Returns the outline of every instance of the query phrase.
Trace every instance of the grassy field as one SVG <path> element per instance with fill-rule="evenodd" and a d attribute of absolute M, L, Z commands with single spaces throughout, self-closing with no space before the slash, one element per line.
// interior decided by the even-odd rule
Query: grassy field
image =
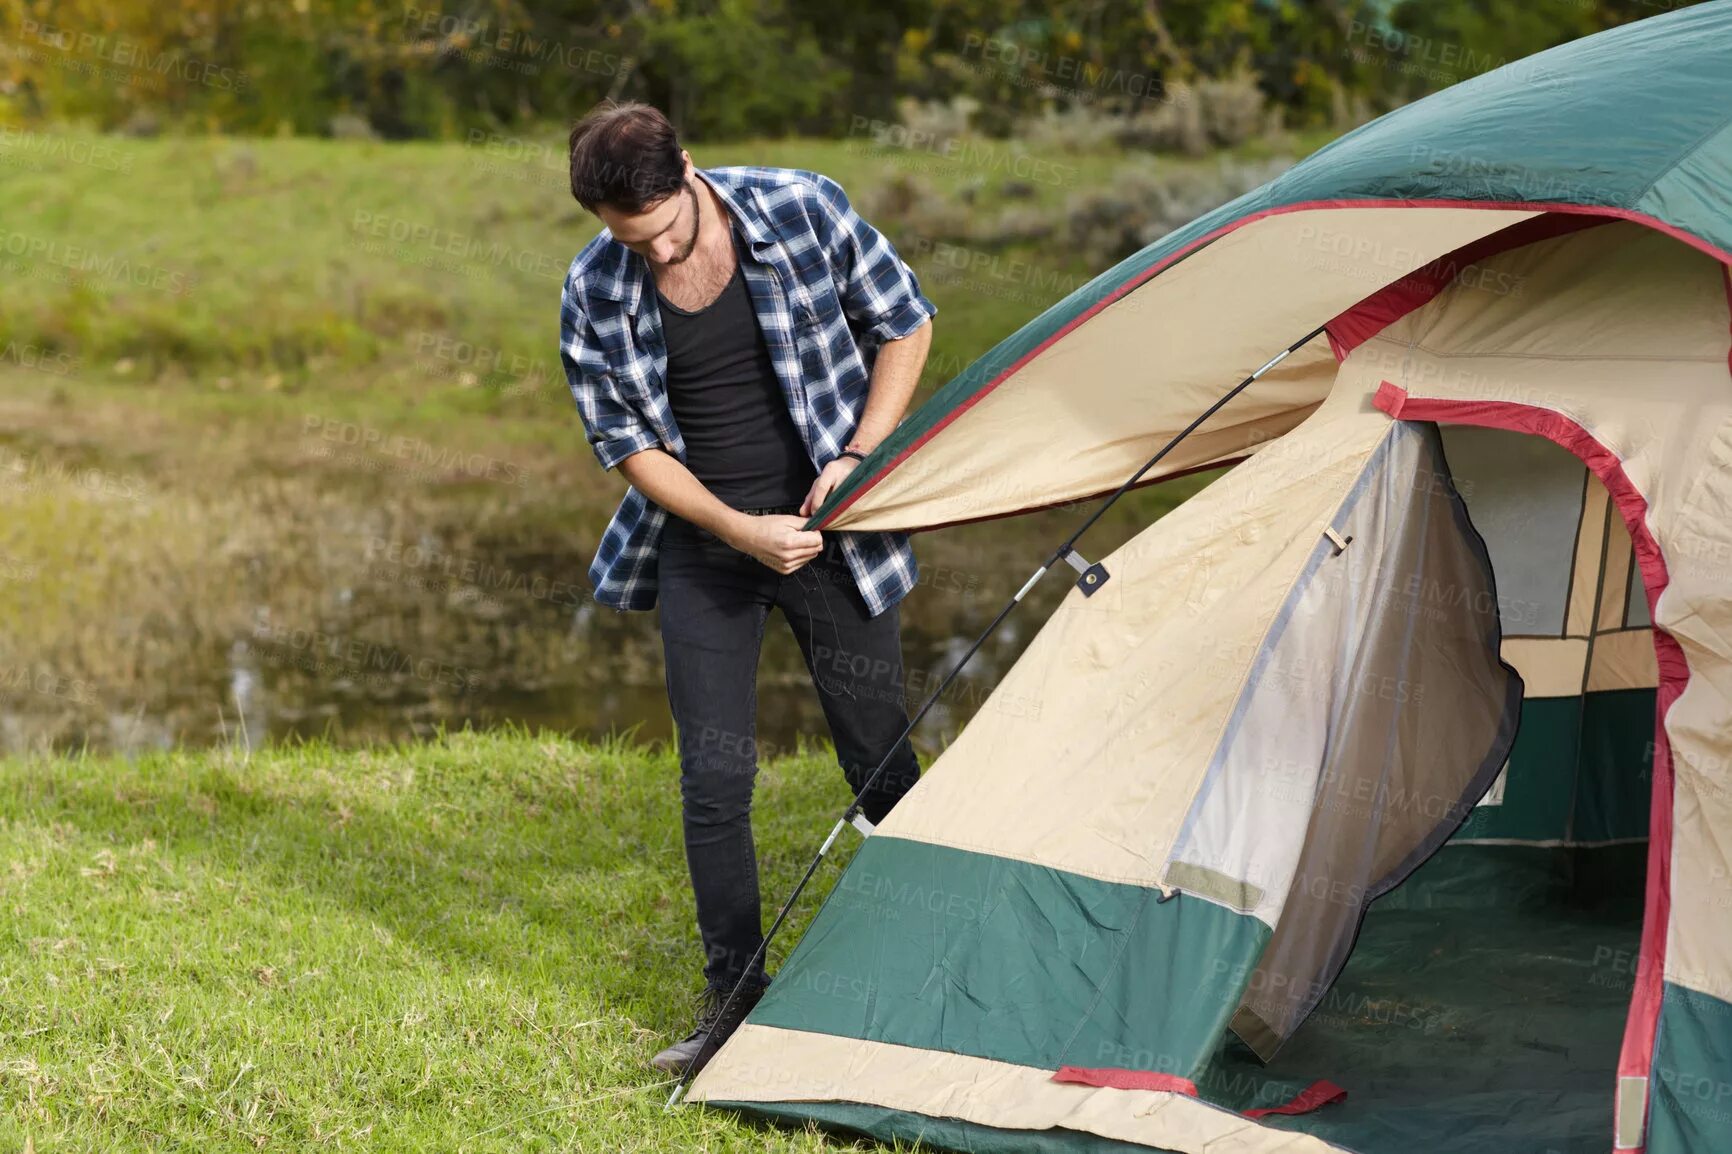
<path fill-rule="evenodd" d="M 851 1148 L 838 1137 L 771 1130 L 719 1112 L 662 1112 L 667 1088 L 645 1059 L 688 1025 L 699 957 L 679 837 L 677 767 L 665 751 L 581 744 L 522 733 L 454 736 L 424 745 L 344 753 L 313 745 L 242 754 L 224 750 L 130 761 L 93 758 L 13 760 L 0 769 L 0 894 L 6 913 L 0 984 L 0 1149 L 45 1151 L 270 1150 L 585 1151 L 812 1151 Z M 758 837 L 769 905 L 786 892 L 847 798 L 831 753 L 817 747 L 767 765 L 758 787 Z M 797 932 L 840 870 L 830 864 L 802 903 Z"/>
<path fill-rule="evenodd" d="M 183 416 L 221 435 L 246 422 L 273 429 L 311 412 L 334 421 L 384 422 L 409 433 L 461 429 L 464 443 L 569 458 L 578 429 L 556 353 L 558 295 L 568 262 L 599 227 L 569 196 L 558 135 L 396 145 L 300 139 L 57 137 L 51 149 L 27 133 L 0 145 L 0 309 L 7 319 L 0 375 L 15 423 L 31 401 L 65 400 L 75 385 L 79 416 L 93 407 L 143 409 L 131 449 L 141 452 L 184 427 Z M 816 169 L 839 179 L 858 203 L 899 175 L 915 175 L 936 195 L 966 197 L 967 212 L 990 213 L 1017 189 L 1017 205 L 1060 214 L 1067 196 L 1106 184 L 1129 157 L 1117 152 L 1036 154 L 1017 142 L 996 142 L 967 162 L 872 146 L 868 141 L 799 139 L 710 145 L 693 150 L 700 166 L 751 163 Z M 981 272 L 931 283 L 941 313 L 926 384 L 936 386 L 1095 272 L 1062 249 L 1018 251 L 1018 276 Z M 1262 144 L 1213 158 L 1157 158 L 1162 173 L 1208 172 L 1221 158 L 1267 156 Z M 928 272 L 935 237 L 893 236 L 916 270 Z M 247 449 L 299 465 L 265 437 Z M 1326 139 L 1316 135 L 1285 142 L 1301 155 Z"/>

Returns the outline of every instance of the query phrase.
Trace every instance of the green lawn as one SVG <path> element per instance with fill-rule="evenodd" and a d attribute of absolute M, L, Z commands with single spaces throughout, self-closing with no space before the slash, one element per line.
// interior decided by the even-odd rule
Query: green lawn
<path fill-rule="evenodd" d="M 0 144 L 0 437 L 57 457 L 72 453 L 157 479 L 180 474 L 207 491 L 256 470 L 364 479 L 378 442 L 395 437 L 433 453 L 494 460 L 533 477 L 535 492 L 558 492 L 564 508 L 612 506 L 620 485 L 593 465 L 557 354 L 559 289 L 569 262 L 600 227 L 568 194 L 558 132 L 519 139 L 391 144 L 310 139 L 161 138 L 67 135 L 59 150 L 36 149 L 31 136 Z M 1062 252 L 1014 254 L 1034 273 L 984 281 L 932 266 L 921 236 L 898 237 L 940 312 L 922 397 L 1095 272 Z M 850 141 L 800 139 L 701 146 L 693 154 L 701 165 L 756 163 L 811 168 L 836 176 L 857 201 L 913 165 L 936 190 L 969 186 L 976 206 L 994 205 L 1013 172 L 890 154 Z M 1035 185 L 1031 203 L 1060 212 L 1064 197 L 1108 177 L 1124 156 L 1062 154 L 1066 180 Z M 321 456 L 318 450 L 355 443 L 361 451 Z M 1174 171 L 1212 163 L 1175 157 Z"/>
<path fill-rule="evenodd" d="M 814 1151 L 848 1147 L 835 1137 L 777 1131 L 697 1107 L 663 1113 L 667 1087 L 645 1059 L 687 1025 L 698 957 L 679 836 L 677 768 L 669 754 L 520 734 L 457 735 L 421 746 L 345 752 L 317 746 L 120 759 L 43 759 L 0 762 L 0 891 L 6 911 L 0 997 L 0 1148 L 45 1151 L 361 1149 L 452 1151 Z M 831 753 L 814 749 L 767 765 L 758 789 L 758 833 L 769 906 L 785 893 L 847 799 Z M 839 871 L 828 863 L 802 905 L 797 932 Z"/>

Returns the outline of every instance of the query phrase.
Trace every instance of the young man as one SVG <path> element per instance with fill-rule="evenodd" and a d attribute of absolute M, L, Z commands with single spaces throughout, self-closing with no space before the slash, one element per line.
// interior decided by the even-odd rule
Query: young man
<path fill-rule="evenodd" d="M 685 848 L 705 954 L 706 1003 L 690 1036 L 654 1056 L 655 1067 L 676 1073 L 707 1060 L 755 1004 L 768 980 L 753 958 L 763 939 L 750 811 L 755 774 L 755 681 L 762 634 L 772 607 L 790 624 L 814 680 L 843 772 L 856 795 L 888 753 L 890 763 L 861 803 L 868 820 L 880 821 L 921 772 L 905 730 L 898 603 L 916 581 L 916 564 L 906 533 L 807 533 L 802 522 L 902 418 L 925 361 L 935 309 L 885 238 L 854 213 L 840 185 L 811 171 L 749 167 L 696 169 L 663 114 L 646 105 L 609 103 L 578 122 L 570 137 L 572 195 L 607 226 L 574 260 L 563 288 L 561 356 L 590 442 L 603 468 L 618 468 L 631 484 L 588 571 L 599 602 L 622 609 L 659 609 L 670 707 L 678 736 Z M 747 983 L 724 1021 L 721 1006 L 741 978 Z"/>

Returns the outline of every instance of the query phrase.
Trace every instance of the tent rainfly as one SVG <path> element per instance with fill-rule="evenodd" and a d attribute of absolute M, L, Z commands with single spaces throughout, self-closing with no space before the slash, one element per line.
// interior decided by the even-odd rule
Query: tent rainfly
<path fill-rule="evenodd" d="M 1111 577 L 1090 596 L 1073 589 L 981 710 L 892 815 L 865 839 L 759 1006 L 691 1086 L 691 1100 L 969 1152 L 1367 1153 L 1732 1152 L 1732 113 L 1732 2 L 1715 2 L 1623 26 L 1474 78 L 1351 132 L 1267 185 L 1151 245 L 1052 307 L 915 411 L 811 521 L 813 528 L 922 530 L 1108 493 L 1230 386 L 1283 349 L 1316 334 L 1175 449 L 1151 478 L 1232 463 L 1202 492 L 1101 560 Z"/>

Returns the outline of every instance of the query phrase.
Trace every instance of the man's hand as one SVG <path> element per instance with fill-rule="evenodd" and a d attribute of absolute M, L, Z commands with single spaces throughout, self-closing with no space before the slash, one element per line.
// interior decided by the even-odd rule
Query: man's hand
<path fill-rule="evenodd" d="M 800 509 L 802 517 L 810 518 L 860 462 L 851 457 L 839 457 L 826 466 L 814 481 Z"/>
<path fill-rule="evenodd" d="M 797 516 L 768 514 L 746 517 L 738 531 L 726 541 L 732 547 L 753 557 L 778 573 L 789 574 L 808 563 L 822 551 L 823 541 L 821 532 L 801 530 L 805 519 Z"/>

